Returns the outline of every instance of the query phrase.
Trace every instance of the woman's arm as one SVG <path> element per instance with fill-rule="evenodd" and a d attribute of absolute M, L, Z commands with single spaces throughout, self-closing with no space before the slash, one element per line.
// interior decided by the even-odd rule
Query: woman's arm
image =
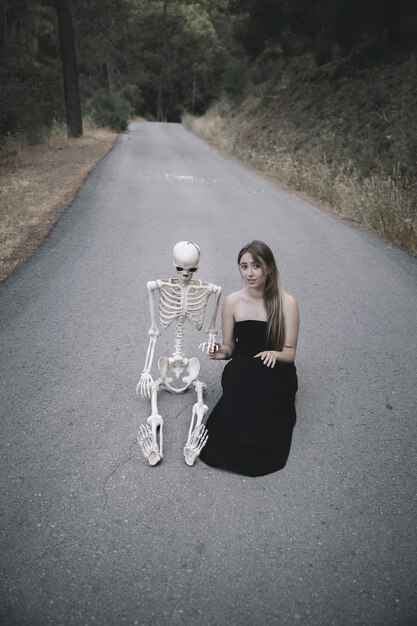
<path fill-rule="evenodd" d="M 285 337 L 283 351 L 273 351 L 275 350 L 263 351 L 255 356 L 260 357 L 264 364 L 270 367 L 274 367 L 276 362 L 293 363 L 295 359 L 297 345 L 299 332 L 300 320 L 299 310 L 297 302 L 294 297 L 284 293 L 283 304 L 283 310 L 285 322 Z"/>
<path fill-rule="evenodd" d="M 222 343 L 216 345 L 218 349 L 208 354 L 211 359 L 226 359 L 231 358 L 235 347 L 234 332 L 234 313 L 235 301 L 234 294 L 229 294 L 225 299 L 223 304 L 221 318 L 222 316 L 222 329 L 223 339 Z"/>

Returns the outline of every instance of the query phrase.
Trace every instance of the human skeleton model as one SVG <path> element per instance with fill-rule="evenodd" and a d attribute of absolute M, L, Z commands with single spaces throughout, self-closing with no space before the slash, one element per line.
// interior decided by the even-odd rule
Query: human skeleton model
<path fill-rule="evenodd" d="M 214 309 L 208 330 L 208 341 L 200 344 L 200 349 L 208 351 L 216 349 L 216 321 L 221 293 L 221 287 L 192 278 L 199 266 L 200 251 L 197 245 L 191 242 L 182 241 L 177 243 L 173 249 L 174 266 L 178 277 L 147 282 L 151 320 L 151 327 L 148 333 L 150 338 L 144 369 L 136 390 L 143 397 L 151 400 L 152 411 L 146 425 L 142 424 L 139 429 L 138 440 L 144 455 L 150 465 L 156 465 L 163 457 L 163 420 L 157 408 L 158 393 L 162 388 L 173 393 L 183 393 L 193 386 L 197 394 L 197 401 L 193 406 L 191 423 L 186 444 L 183 450 L 185 461 L 190 467 L 194 464 L 206 442 L 208 435 L 202 421 L 209 408 L 202 402 L 206 385 L 198 379 L 201 364 L 196 357 L 187 358 L 182 351 L 184 328 L 186 320 L 199 330 L 202 328 L 206 307 L 212 293 L 216 299 Z M 158 361 L 159 377 L 154 382 L 151 372 L 156 342 L 161 333 L 157 324 L 155 312 L 155 295 L 157 291 L 159 298 L 159 319 L 161 327 L 165 329 L 175 321 L 176 326 L 174 351 L 171 357 L 161 356 Z M 177 380 L 185 372 L 178 387 L 172 385 L 174 378 L 170 375 L 173 371 Z"/>

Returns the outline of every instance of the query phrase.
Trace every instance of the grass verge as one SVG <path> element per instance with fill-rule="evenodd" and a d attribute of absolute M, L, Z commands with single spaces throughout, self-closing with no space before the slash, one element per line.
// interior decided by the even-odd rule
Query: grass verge
<path fill-rule="evenodd" d="M 10 139 L 3 147 L 0 165 L 0 280 L 4 279 L 29 258 L 42 242 L 65 211 L 83 180 L 101 158 L 105 156 L 113 146 L 118 135 L 110 131 L 87 126 L 84 136 L 78 139 L 68 139 L 64 128 L 54 128 L 39 145 L 31 146 L 18 139 Z"/>
<path fill-rule="evenodd" d="M 253 87 L 238 107 L 225 100 L 218 102 L 201 119 L 186 115 L 183 121 L 187 128 L 285 185 L 323 203 L 336 213 L 379 234 L 413 254 L 417 255 L 417 156 L 414 129 L 417 134 L 417 116 L 415 106 L 417 69 L 412 58 L 398 66 L 365 71 L 351 70 L 350 75 L 337 79 L 328 75 L 332 68 L 318 69 L 299 59 L 297 71 L 289 69 L 281 73 L 280 80 Z"/>

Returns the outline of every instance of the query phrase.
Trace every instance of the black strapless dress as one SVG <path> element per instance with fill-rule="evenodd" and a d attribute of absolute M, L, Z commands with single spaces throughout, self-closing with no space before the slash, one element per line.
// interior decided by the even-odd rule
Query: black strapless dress
<path fill-rule="evenodd" d="M 293 429 L 296 419 L 294 401 L 298 386 L 295 365 L 277 362 L 274 368 L 266 367 L 260 359 L 253 356 L 266 349 L 266 322 L 249 320 L 234 323 L 236 345 L 233 357 L 224 368 L 222 376 L 223 395 L 211 413 L 206 423 L 209 435 L 207 443 L 200 455 L 201 460 L 211 466 L 225 469 L 249 476 L 261 476 L 280 470 L 285 466 L 290 450 Z"/>

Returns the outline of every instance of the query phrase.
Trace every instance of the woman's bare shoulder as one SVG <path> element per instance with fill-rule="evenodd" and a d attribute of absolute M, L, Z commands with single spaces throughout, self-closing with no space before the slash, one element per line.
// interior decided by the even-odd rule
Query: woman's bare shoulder
<path fill-rule="evenodd" d="M 284 306 L 293 307 L 298 305 L 295 297 L 285 292 L 284 292 L 282 296 L 283 298 L 283 302 Z"/>
<path fill-rule="evenodd" d="M 288 319 L 289 316 L 299 319 L 299 309 L 297 301 L 295 297 L 287 293 L 283 293 L 283 311 L 286 318 Z"/>
<path fill-rule="evenodd" d="M 236 304 L 242 299 L 244 298 L 244 294 L 243 290 L 238 290 L 240 291 L 233 292 L 227 295 L 224 300 L 225 304 L 227 303 L 228 306 L 232 306 Z"/>

